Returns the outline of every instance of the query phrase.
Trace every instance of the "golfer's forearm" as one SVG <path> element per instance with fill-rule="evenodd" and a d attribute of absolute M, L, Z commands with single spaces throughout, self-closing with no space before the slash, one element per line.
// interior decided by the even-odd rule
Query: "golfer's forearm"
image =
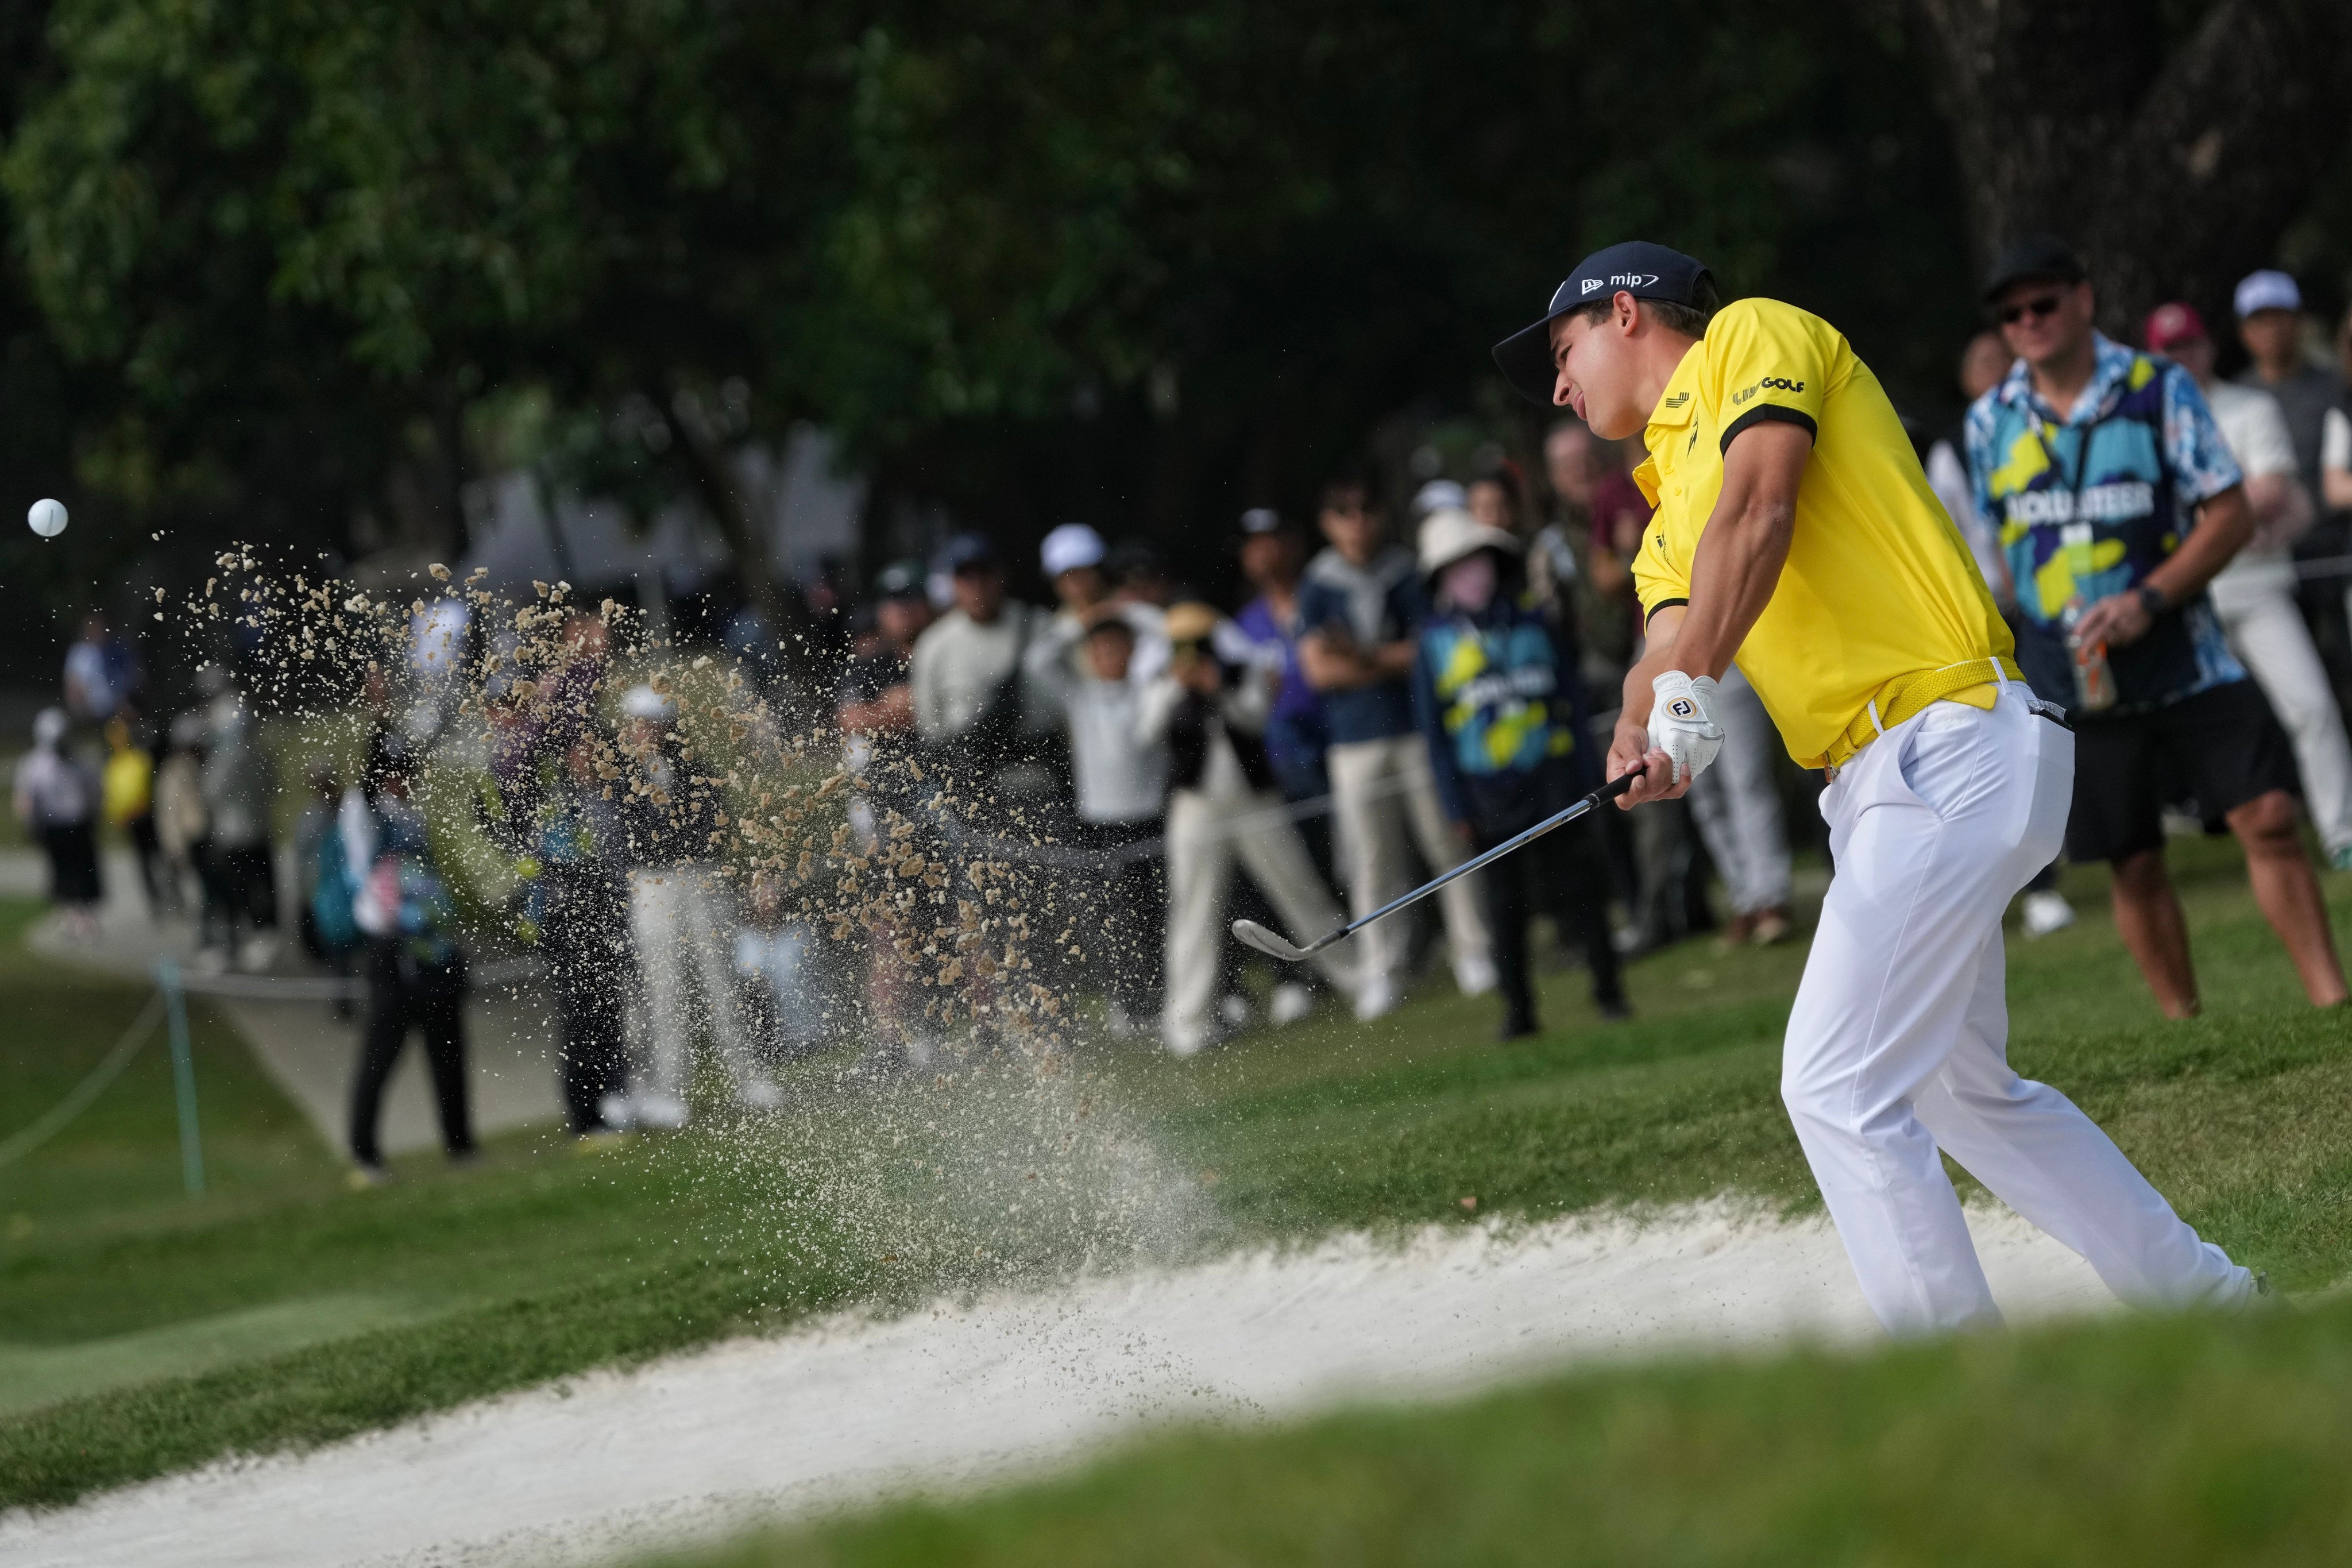
<path fill-rule="evenodd" d="M 1624 680 L 1621 722 L 1645 727 L 1654 700 L 1654 682 L 1658 675 L 1676 667 L 1678 629 L 1686 614 L 1683 606 L 1670 606 L 1660 610 L 1649 619 L 1645 652 L 1629 669 Z"/>
<path fill-rule="evenodd" d="M 1723 486 L 1692 556 L 1689 602 L 1675 640 L 1675 668 L 1693 677 L 1720 678 L 1774 593 L 1790 546 L 1798 493 L 1813 443 L 1811 430 L 1796 423 L 1762 421 L 1738 434 L 1725 452 Z"/>
<path fill-rule="evenodd" d="M 1668 666 L 1693 676 L 1721 677 L 1771 596 L 1787 556 L 1794 519 L 1793 501 L 1757 497 L 1729 516 L 1720 508 L 1709 521 L 1694 555 L 1692 597 L 1673 643 L 1674 658 Z"/>

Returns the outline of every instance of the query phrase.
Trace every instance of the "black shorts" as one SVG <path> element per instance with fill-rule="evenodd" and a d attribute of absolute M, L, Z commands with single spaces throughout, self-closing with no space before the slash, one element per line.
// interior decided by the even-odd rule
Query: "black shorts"
<path fill-rule="evenodd" d="M 2162 845 L 2161 812 L 2167 805 L 2190 803 L 2204 821 L 2218 822 L 2231 810 L 2272 791 L 2299 792 L 2298 777 L 2290 742 L 2252 679 L 2213 688 L 2157 710 L 2113 718 L 2086 717 L 2077 721 L 2074 795 L 2066 837 L 2066 855 L 2076 863 L 2117 860 Z"/>

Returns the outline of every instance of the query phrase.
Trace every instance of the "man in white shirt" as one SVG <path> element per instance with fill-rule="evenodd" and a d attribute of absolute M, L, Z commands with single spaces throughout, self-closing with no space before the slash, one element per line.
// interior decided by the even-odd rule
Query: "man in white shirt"
<path fill-rule="evenodd" d="M 1054 726 L 1054 714 L 1023 670 L 1027 653 L 1046 629 L 1045 613 L 1007 597 L 1002 563 L 990 541 L 968 533 L 950 540 L 939 559 L 952 582 L 955 607 L 925 631 L 915 644 L 909 665 L 916 733 L 925 753 L 952 778 L 952 793 L 966 802 L 991 801 L 1013 812 L 1043 805 L 1056 795 L 1057 778 L 1037 752 Z"/>
<path fill-rule="evenodd" d="M 2299 479 L 2294 442 L 2277 399 L 2265 390 L 2215 379 L 2213 346 L 2199 312 L 2184 302 L 2169 302 L 2150 312 L 2144 333 L 2147 348 L 2174 359 L 2196 377 L 2227 444 L 2245 475 L 2245 493 L 2255 524 L 2252 539 L 2208 584 L 2212 603 L 2232 650 L 2249 668 L 2292 738 L 2309 811 L 2333 867 L 2352 869 L 2352 752 L 2333 691 L 2299 608 L 2291 546 L 2315 520 L 2311 496 Z"/>

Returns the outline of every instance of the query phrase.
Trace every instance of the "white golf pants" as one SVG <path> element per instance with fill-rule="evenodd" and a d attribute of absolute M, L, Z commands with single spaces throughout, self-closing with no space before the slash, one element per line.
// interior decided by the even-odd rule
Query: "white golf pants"
<path fill-rule="evenodd" d="M 1278 794 L 1212 795 L 1197 790 L 1176 790 L 1171 794 L 1164 828 L 1170 902 L 1166 928 L 1163 1039 L 1178 1052 L 1198 1049 L 1209 1040 L 1226 934 L 1225 902 L 1236 860 L 1244 868 L 1299 942 L 1315 940 L 1342 923 L 1339 910 L 1311 861 L 1297 826 L 1281 816 L 1285 804 Z M 1357 983 L 1349 951 L 1363 939 L 1357 937 L 1326 951 L 1311 961 L 1342 994 L 1352 995 Z"/>
<path fill-rule="evenodd" d="M 2275 572 L 2232 574 L 2211 584 L 2212 601 L 2229 644 L 2253 677 L 2292 739 L 2307 810 L 2329 854 L 2352 845 L 2352 750 L 2333 689 L 2294 597 L 2295 578 L 2285 563 Z"/>
<path fill-rule="evenodd" d="M 1417 733 L 1330 745 L 1326 752 L 1344 872 L 1354 916 L 1359 919 L 1411 889 L 1408 836 L 1433 874 L 1451 869 L 1467 856 L 1447 822 L 1436 789 L 1426 742 Z M 1456 983 L 1473 994 L 1493 988 L 1495 973 L 1482 898 L 1475 875 L 1455 880 L 1438 893 Z M 1377 976 L 1401 982 L 1411 945 L 1412 929 L 1404 920 L 1393 917 L 1369 927 L 1358 940 L 1365 947 L 1362 972 L 1368 981 Z"/>
<path fill-rule="evenodd" d="M 1780 735 L 1760 699 L 1735 665 L 1727 668 L 1719 684 L 1715 713 L 1725 732 L 1725 743 L 1715 763 L 1695 780 L 1688 797 L 1698 832 L 1723 879 L 1733 913 L 1745 916 L 1770 909 L 1785 909 L 1791 898 L 1791 861 L 1775 773 L 1775 753 L 1782 747 Z"/>
<path fill-rule="evenodd" d="M 684 1100 L 695 1012 L 689 1007 L 689 970 L 698 983 L 702 1012 L 712 1043 L 725 1058 L 738 1088 L 759 1075 L 749 1051 L 736 999 L 731 923 L 726 917 L 725 896 L 709 867 L 688 865 L 630 871 L 632 934 L 643 988 L 642 1016 L 650 1053 L 641 1087 L 652 1095 Z"/>
<path fill-rule="evenodd" d="M 2251 1275 L 2196 1236 L 2097 1126 L 2053 1088 L 2020 1079 L 2008 1066 L 2001 915 L 2011 896 L 2057 852 L 2070 806 L 2074 736 L 2029 709 L 2023 686 L 2009 685 L 1990 711 L 1940 701 L 1863 750 L 1822 796 L 1837 868 L 1790 1020 L 1781 1093 L 1871 1309 L 1893 1333 L 1927 1332 L 2000 1321 L 1938 1150 L 1948 1153 L 2015 1211 L 2084 1258 L 2118 1298 L 2143 1305 L 2236 1304 L 2252 1289 Z"/>

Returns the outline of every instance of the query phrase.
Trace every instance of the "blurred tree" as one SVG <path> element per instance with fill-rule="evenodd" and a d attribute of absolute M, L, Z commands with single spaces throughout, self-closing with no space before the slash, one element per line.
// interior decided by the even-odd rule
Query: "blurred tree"
<path fill-rule="evenodd" d="M 1964 174 L 1968 220 L 1979 261 L 2017 233 L 2042 227 L 2071 236 L 2093 263 L 2111 325 L 2131 325 L 2163 299 L 2187 298 L 2210 310 L 2223 304 L 2237 276 L 2275 259 L 2280 237 L 2309 202 L 2322 175 L 2342 165 L 2352 130 L 2352 12 L 2337 0 L 2222 0 L 2197 5 L 2147 4 L 2147 0 L 1899 0 L 1911 33 L 1928 68 Z"/>

